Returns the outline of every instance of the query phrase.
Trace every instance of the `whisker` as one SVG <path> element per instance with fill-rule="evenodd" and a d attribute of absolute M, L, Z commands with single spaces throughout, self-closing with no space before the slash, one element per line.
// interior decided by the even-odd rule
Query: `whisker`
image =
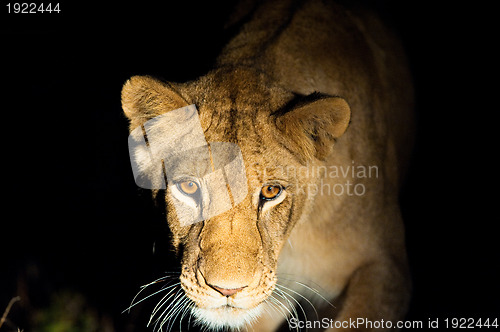
<path fill-rule="evenodd" d="M 279 303 L 278 299 L 277 301 L 272 295 L 267 299 L 265 301 L 270 307 L 272 309 L 277 312 L 281 315 L 288 321 L 288 315 L 281 309 L 282 308 L 275 303 L 277 302 Z M 273 299 L 274 301 L 274 302 L 272 301 Z M 281 306 L 281 303 L 280 304 Z"/>
<path fill-rule="evenodd" d="M 307 321 L 307 316 L 305 311 L 303 307 L 297 299 L 287 292 L 282 290 L 279 291 L 282 291 L 285 296 L 288 295 L 297 305 L 301 311 L 304 316 L 304 317 Z M 286 287 L 276 284 L 277 288 L 279 286 L 284 288 L 287 289 Z M 312 308 L 315 310 L 316 310 L 314 307 Z M 297 317 L 298 319 L 298 314 Z"/>
<path fill-rule="evenodd" d="M 191 311 L 191 307 L 194 303 L 186 297 L 189 300 L 185 302 L 182 314 L 180 318 L 179 326 L 180 332 L 182 332 L 182 321 L 186 314 L 187 313 L 189 314 Z M 188 328 L 189 330 L 189 326 L 188 324 Z"/>
<path fill-rule="evenodd" d="M 273 300 L 269 302 L 269 304 L 273 304 L 273 308 L 275 308 L 279 309 L 281 313 L 284 317 L 287 322 L 288 326 L 290 326 L 289 316 L 293 317 L 293 315 L 291 311 L 287 308 L 287 306 L 277 299 L 272 295 L 267 299 Z M 284 308 L 288 313 L 288 315 L 281 309 Z M 298 331 L 298 328 L 295 329 Z"/>
<path fill-rule="evenodd" d="M 167 327 L 167 331 L 171 330 L 170 329 L 170 325 L 172 321 L 171 319 L 177 311 L 181 304 L 184 299 L 185 298 L 181 298 L 177 297 L 173 300 L 172 305 L 171 305 L 162 313 L 163 318 L 160 324 L 161 329 L 165 323 L 168 323 Z"/>
<path fill-rule="evenodd" d="M 308 289 L 312 292 L 318 296 L 323 300 L 328 303 L 328 304 L 334 308 L 336 308 L 331 302 L 322 295 L 321 294 L 320 292 L 313 288 L 309 286 L 298 281 L 296 281 L 294 282 Z"/>
<path fill-rule="evenodd" d="M 163 305 L 165 305 L 168 301 L 174 294 L 172 294 L 177 288 L 177 286 L 181 283 L 176 283 L 176 284 L 171 286 L 174 287 L 163 297 L 159 300 L 157 304 L 154 308 L 150 317 L 150 321 L 147 323 L 149 324 L 153 318 Z M 176 295 L 179 291 L 178 289 L 177 291 Z"/>
<path fill-rule="evenodd" d="M 182 290 L 183 289 L 179 288 L 176 293 L 171 293 L 176 289 L 174 288 L 168 292 L 168 294 L 163 297 L 154 308 L 147 326 L 149 326 L 151 323 L 154 317 L 163 306 L 168 302 L 171 297 L 175 297 L 172 301 L 166 308 L 163 312 L 165 313 L 171 306 L 175 303 L 179 296 L 179 294 Z M 161 315 L 153 322 L 157 323 L 161 317 L 163 315 Z"/>
<path fill-rule="evenodd" d="M 170 321 L 167 326 L 167 331 L 171 331 L 172 328 L 175 321 L 181 312 L 183 312 L 184 306 L 185 308 L 186 302 L 187 304 L 189 300 L 183 293 L 184 297 L 180 301 L 177 306 L 178 307 L 174 309 L 171 315 L 167 319 Z"/>
<path fill-rule="evenodd" d="M 180 292 L 181 288 L 177 288 L 180 284 L 180 282 L 177 282 L 177 283 L 173 285 L 170 287 L 168 288 L 174 287 L 161 299 L 160 299 L 155 307 L 152 312 L 152 315 L 156 314 L 156 312 L 160 310 L 159 306 L 161 307 L 170 297 L 175 296 Z M 173 292 L 176 291 L 176 292 L 174 295 Z"/>
<path fill-rule="evenodd" d="M 189 311 L 192 312 L 192 310 L 195 306 L 195 303 L 193 302 L 192 301 L 189 305 Z M 188 325 L 188 329 L 191 324 L 191 318 L 194 316 L 192 315 L 189 316 Z"/>
<path fill-rule="evenodd" d="M 162 332 L 166 327 L 166 331 L 171 331 L 174 327 L 174 323 L 179 319 L 179 329 L 182 330 L 182 322 L 186 315 L 189 315 L 188 328 L 191 324 L 192 310 L 195 305 L 185 294 L 183 290 L 180 286 L 180 282 L 178 278 L 181 272 L 165 272 L 164 276 L 144 285 L 140 286 L 140 289 L 133 298 L 129 306 L 121 313 L 130 312 L 132 308 L 145 301 L 161 293 L 167 292 L 158 302 L 153 309 L 147 324 L 148 327 L 154 324 L 153 331 Z M 167 282 L 160 289 L 152 293 L 137 301 L 136 301 L 143 291 L 151 286 L 163 282 Z"/>
<path fill-rule="evenodd" d="M 292 279 L 284 277 L 283 278 L 283 274 L 280 274 L 279 279 L 292 282 L 297 284 L 307 289 L 319 297 L 330 305 L 331 307 L 336 308 L 335 306 L 316 289 L 302 282 Z M 321 288 L 321 286 L 317 284 L 312 281 L 308 281 L 308 283 L 312 283 Z M 288 275 L 290 274 L 285 274 Z"/>
<path fill-rule="evenodd" d="M 309 303 L 310 305 L 313 309 L 316 315 L 316 317 L 319 321 L 319 316 L 317 311 L 315 307 L 312 302 L 307 299 L 306 297 L 290 288 L 286 287 L 285 286 L 276 284 L 277 287 L 283 288 L 299 296 Z M 292 297 L 298 305 L 302 308 L 302 307 L 299 303 L 294 297 L 289 294 L 288 295 Z M 306 316 L 304 312 L 304 310 L 302 310 L 304 314 L 304 316 Z"/>
<path fill-rule="evenodd" d="M 172 285 L 171 285 L 167 287 L 163 287 L 159 290 L 134 303 L 134 302 L 137 297 L 145 288 L 140 291 L 134 298 L 130 306 L 122 312 L 123 314 L 126 310 L 127 311 L 130 313 L 130 309 L 149 298 L 157 294 L 167 290 L 172 287 L 176 286 L 177 285 L 181 283 L 179 281 L 179 283 Z M 148 286 L 147 284 L 146 287 Z"/>
<path fill-rule="evenodd" d="M 164 323 L 168 323 L 167 328 L 168 332 L 173 327 L 173 323 L 182 309 L 189 299 L 182 293 L 176 295 L 176 296 L 172 302 L 164 311 L 157 320 L 158 322 L 161 318 L 160 329 L 163 330 Z"/>
<path fill-rule="evenodd" d="M 292 302 L 290 302 L 283 292 L 283 291 L 277 288 L 275 288 L 276 294 L 287 302 L 291 309 L 292 310 L 287 310 L 290 312 L 290 316 L 298 319 L 298 314 L 295 307 Z M 285 305 L 285 304 L 280 302 L 284 307 L 288 309 Z"/>
<path fill-rule="evenodd" d="M 147 287 L 156 283 L 162 281 L 168 277 L 162 277 L 158 279 L 157 279 L 154 281 L 145 285 L 140 286 L 140 290 L 134 297 L 131 302 L 130 306 L 121 313 L 124 313 L 125 311 L 129 311 L 127 312 L 130 313 L 130 310 L 133 306 L 135 300 Z"/>

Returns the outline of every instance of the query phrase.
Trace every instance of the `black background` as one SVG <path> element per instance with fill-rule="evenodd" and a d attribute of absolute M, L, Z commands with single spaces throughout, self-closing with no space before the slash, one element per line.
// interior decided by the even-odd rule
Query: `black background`
<path fill-rule="evenodd" d="M 132 75 L 147 74 L 173 81 L 186 81 L 207 72 L 227 37 L 222 28 L 233 1 L 214 3 L 198 1 L 159 4 L 146 1 L 116 5 L 85 2 L 60 3 L 61 14 L 7 14 L 6 1 L 2 1 L 0 40 L 0 113 L 2 117 L 1 172 L 3 176 L 2 217 L 0 227 L 0 312 L 12 296 L 27 294 L 19 307 L 28 309 L 47 305 L 52 291 L 70 289 L 84 294 L 93 306 L 113 317 L 118 332 L 130 328 L 133 315 L 121 314 L 140 286 L 154 279 L 162 271 L 177 269 L 173 262 L 164 258 L 168 253 L 167 231 L 162 209 L 155 207 L 148 192 L 137 189 L 132 179 L 127 148 L 127 122 L 121 111 L 120 94 L 122 84 Z M 411 170 L 401 198 L 407 233 L 407 243 L 414 285 L 413 299 L 407 319 L 424 321 L 456 317 L 490 318 L 499 317 L 499 261 L 497 199 L 497 96 L 496 65 L 493 50 L 496 43 L 497 22 L 492 18 L 493 9 L 477 4 L 387 0 L 365 2 L 378 11 L 399 33 L 407 51 L 415 81 L 418 129 Z M 18 307 L 11 316 L 22 328 L 29 324 Z M 156 242 L 156 255 L 152 255 L 152 244 Z"/>

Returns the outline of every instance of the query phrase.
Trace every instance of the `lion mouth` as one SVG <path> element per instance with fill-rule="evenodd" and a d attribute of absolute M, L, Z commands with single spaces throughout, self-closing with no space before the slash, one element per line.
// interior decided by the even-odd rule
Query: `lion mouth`
<path fill-rule="evenodd" d="M 199 268 L 189 274 L 187 269 L 180 275 L 180 285 L 184 291 L 186 297 L 191 300 L 190 312 L 195 321 L 198 325 L 207 327 L 211 330 L 227 330 L 232 329 L 237 330 L 251 325 L 260 317 L 267 305 L 265 304 L 273 292 L 276 278 L 271 270 L 256 273 L 251 281 L 246 283 L 242 282 L 236 285 L 233 279 L 226 283 L 217 281 L 208 282 L 205 275 Z"/>

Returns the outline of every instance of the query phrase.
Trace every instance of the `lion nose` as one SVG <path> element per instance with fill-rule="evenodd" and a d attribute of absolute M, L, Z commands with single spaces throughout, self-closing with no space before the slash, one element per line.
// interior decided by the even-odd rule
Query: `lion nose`
<path fill-rule="evenodd" d="M 227 297 L 231 296 L 242 290 L 247 286 L 231 289 L 224 288 L 212 285 L 209 285 L 213 288 L 219 292 L 223 295 Z"/>

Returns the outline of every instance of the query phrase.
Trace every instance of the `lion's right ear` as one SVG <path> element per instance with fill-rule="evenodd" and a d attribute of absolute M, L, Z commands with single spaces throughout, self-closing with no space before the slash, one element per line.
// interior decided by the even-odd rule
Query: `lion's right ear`
<path fill-rule="evenodd" d="M 151 119 L 166 112 L 189 105 L 189 103 L 170 85 L 148 76 L 133 76 L 125 83 L 122 89 L 121 96 L 122 107 L 125 114 L 130 121 L 130 129 L 131 131 Z"/>

